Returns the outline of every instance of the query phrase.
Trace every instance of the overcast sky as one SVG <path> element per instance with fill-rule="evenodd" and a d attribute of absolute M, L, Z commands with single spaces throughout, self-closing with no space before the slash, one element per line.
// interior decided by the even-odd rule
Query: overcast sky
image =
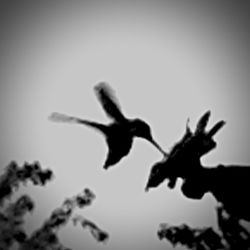
<path fill-rule="evenodd" d="M 1 114 L 0 135 L 1 152 L 0 163 L 2 168 L 14 159 L 21 165 L 25 161 L 33 162 L 38 159 L 43 166 L 53 169 L 56 179 L 44 188 L 28 187 L 21 190 L 29 193 L 36 202 L 35 212 L 27 218 L 26 228 L 29 232 L 37 228 L 53 209 L 61 204 L 65 197 L 69 197 L 88 187 L 94 191 L 97 197 L 93 205 L 81 213 L 110 233 L 110 241 L 105 245 L 96 243 L 90 234 L 70 225 L 61 231 L 60 235 L 63 243 L 74 250 L 95 249 L 171 249 L 170 243 L 159 241 L 156 234 L 159 224 L 165 222 L 176 225 L 187 222 L 191 226 L 207 226 L 216 224 L 215 209 L 216 202 L 211 195 L 205 195 L 201 201 L 188 200 L 180 192 L 180 179 L 175 190 L 169 190 L 166 184 L 145 194 L 144 189 L 151 166 L 161 159 L 161 154 L 146 141 L 136 139 L 130 154 L 114 167 L 106 171 L 102 168 L 107 152 L 107 147 L 103 136 L 95 131 L 82 126 L 52 123 L 47 119 L 51 112 L 57 111 L 105 123 L 109 122 L 93 91 L 93 87 L 100 81 L 108 81 L 114 90 L 124 113 L 129 117 L 140 117 L 151 125 L 153 136 L 167 152 L 183 134 L 187 117 L 191 118 L 192 129 L 201 115 L 208 110 L 212 111 L 209 127 L 222 118 L 228 123 L 215 137 L 218 143 L 217 149 L 202 159 L 203 163 L 212 166 L 221 163 L 250 164 L 249 149 L 250 140 L 249 129 L 249 95 L 250 91 L 249 78 L 249 6 L 238 1 L 73 1 L 1 1 L 0 6 L 0 110 Z"/>

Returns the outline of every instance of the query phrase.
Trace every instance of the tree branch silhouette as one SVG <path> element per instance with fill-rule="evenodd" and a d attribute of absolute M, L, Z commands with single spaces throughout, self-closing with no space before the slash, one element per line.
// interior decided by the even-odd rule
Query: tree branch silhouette
<path fill-rule="evenodd" d="M 221 121 L 217 122 L 209 131 L 205 130 L 211 112 L 206 112 L 200 119 L 197 124 L 196 129 L 193 133 L 187 124 L 185 135 L 182 138 L 172 149 L 169 154 L 169 157 L 165 157 L 154 165 L 151 170 L 147 184 L 146 190 L 157 187 L 166 180 L 169 180 L 168 185 L 169 188 L 174 188 L 176 183 L 177 178 L 181 178 L 183 182 L 181 189 L 185 196 L 192 199 L 201 199 L 205 193 L 211 192 L 217 201 L 222 203 L 227 211 L 231 214 L 241 219 L 250 220 L 250 204 L 247 199 L 250 186 L 249 184 L 250 174 L 250 167 L 237 165 L 225 165 L 221 164 L 214 167 L 203 166 L 201 163 L 201 157 L 209 152 L 216 147 L 216 143 L 212 137 L 224 126 L 225 122 Z"/>
<path fill-rule="evenodd" d="M 80 215 L 76 215 L 72 220 L 73 220 L 73 224 L 75 225 L 79 222 L 84 230 L 85 228 L 89 229 L 91 233 L 96 240 L 100 242 L 105 242 L 107 241 L 109 237 L 108 233 L 100 229 L 96 224 L 91 221 L 87 219 L 86 219 Z"/>
<path fill-rule="evenodd" d="M 240 220 L 245 220 L 250 221 L 250 205 L 248 201 L 249 191 L 250 167 L 237 165 L 225 165 L 221 164 L 215 167 L 202 166 L 201 161 L 201 157 L 209 152 L 216 147 L 216 143 L 212 137 L 224 126 L 225 121 L 219 121 L 208 131 L 205 130 L 211 113 L 208 111 L 201 117 L 196 126 L 196 130 L 192 132 L 187 123 L 185 135 L 182 138 L 171 150 L 168 157 L 164 157 L 162 161 L 158 162 L 152 167 L 146 188 L 146 190 L 157 187 L 166 180 L 169 180 L 168 187 L 174 189 L 177 178 L 181 178 L 183 181 L 181 188 L 182 193 L 188 198 L 195 199 L 201 199 L 205 193 L 210 192 L 221 206 L 217 208 L 218 225 L 221 232 L 216 232 L 211 227 L 197 228 L 190 228 L 188 225 L 174 226 L 164 223 L 161 224 L 158 233 L 159 240 L 165 238 L 171 242 L 174 246 L 178 243 L 194 250 L 217 250 L 221 249 L 228 250 L 239 249 L 246 250 L 250 250 L 250 234 L 246 228 L 240 224 Z"/>
<path fill-rule="evenodd" d="M 190 249 L 195 250 L 235 250 L 233 249 L 250 250 L 250 234 L 243 225 L 240 224 L 240 220 L 231 215 L 225 210 L 223 206 L 217 206 L 217 214 L 219 230 L 217 233 L 212 227 L 196 228 L 192 228 L 185 224 L 178 226 L 172 226 L 166 223 L 161 223 L 157 233 L 159 240 L 165 239 L 169 241 L 174 247 L 178 244 L 182 245 Z"/>
<path fill-rule="evenodd" d="M 19 250 L 70 250 L 61 244 L 57 235 L 60 228 L 66 225 L 69 221 L 75 208 L 83 208 L 92 204 L 92 203 L 95 198 L 95 194 L 89 189 L 85 188 L 82 193 L 66 199 L 61 206 L 53 211 L 48 219 L 46 219 L 41 227 L 35 231 L 28 237 L 23 227 L 24 222 L 23 218 L 26 213 L 32 211 L 35 205 L 31 198 L 27 195 L 23 195 L 14 202 L 4 206 L 4 201 L 8 198 L 10 198 L 14 191 L 18 189 L 20 183 L 25 183 L 29 180 L 35 185 L 45 185 L 47 181 L 51 180 L 53 175 L 52 171 L 47 169 L 42 170 L 38 161 L 32 164 L 25 163 L 22 167 L 18 167 L 17 163 L 13 161 L 6 168 L 4 173 L 0 178 L 0 190 L 1 196 L 0 203 L 1 207 L 0 218 L 0 250 L 9 250 L 16 242 L 19 246 Z M 104 232 L 93 223 L 88 222 L 89 226 L 95 239 L 100 242 L 104 241 L 104 235 L 100 232 Z M 109 237 L 105 232 L 105 240 Z M 98 233 L 100 236 L 98 239 Z"/>
<path fill-rule="evenodd" d="M 26 184 L 29 179 L 34 185 L 39 185 L 44 186 L 48 181 L 52 179 L 53 175 L 52 171 L 49 169 L 42 170 L 39 162 L 37 162 L 37 161 L 32 164 L 24 163 L 23 167 L 19 167 L 15 161 L 11 161 L 7 166 L 3 175 L 0 176 L 0 206 L 2 206 L 5 199 L 11 196 L 13 192 L 14 189 L 18 189 L 21 183 Z"/>

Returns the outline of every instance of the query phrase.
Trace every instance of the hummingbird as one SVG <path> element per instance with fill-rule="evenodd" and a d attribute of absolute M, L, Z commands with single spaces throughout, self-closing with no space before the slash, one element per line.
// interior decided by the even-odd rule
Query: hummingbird
<path fill-rule="evenodd" d="M 104 124 L 71 116 L 60 113 L 55 112 L 50 115 L 49 119 L 53 121 L 60 122 L 68 122 L 72 123 L 81 124 L 91 127 L 102 133 L 105 137 L 108 148 L 108 152 L 103 168 L 106 169 L 116 164 L 124 157 L 128 155 L 132 146 L 133 140 L 136 137 L 142 138 L 147 140 L 153 145 L 164 155 L 166 154 L 156 141 L 153 138 L 150 127 L 146 122 L 138 118 L 132 119 L 126 118 L 122 112 L 113 90 L 106 82 L 99 82 L 94 88 L 95 93 L 108 117 L 113 121 L 108 124 Z"/>

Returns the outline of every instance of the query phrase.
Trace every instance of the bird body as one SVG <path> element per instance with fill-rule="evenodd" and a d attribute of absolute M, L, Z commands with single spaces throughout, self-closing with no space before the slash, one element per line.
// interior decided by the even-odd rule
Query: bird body
<path fill-rule="evenodd" d="M 133 141 L 133 137 L 131 131 L 129 127 L 129 123 L 127 124 L 117 124 L 115 123 L 110 125 L 107 129 L 106 137 L 106 141 L 109 149 L 108 154 L 104 167 L 106 169 L 110 166 L 114 165 L 119 162 L 122 158 L 129 154 L 130 151 L 132 146 Z"/>
<path fill-rule="evenodd" d="M 95 122 L 74 117 L 59 113 L 52 113 L 50 119 L 54 121 L 75 123 L 82 124 L 89 126 L 98 130 L 105 136 L 108 147 L 108 154 L 105 162 L 103 168 L 107 169 L 117 163 L 130 152 L 132 145 L 134 137 L 139 137 L 143 138 L 147 140 L 151 143 L 160 151 L 165 155 L 165 152 L 161 148 L 154 140 L 151 134 L 150 128 L 148 124 L 140 119 L 129 119 L 125 117 L 121 111 L 112 89 L 105 83 L 102 82 L 95 86 L 95 90 L 96 94 L 104 109 L 106 113 L 113 121 L 113 122 L 107 125 Z"/>

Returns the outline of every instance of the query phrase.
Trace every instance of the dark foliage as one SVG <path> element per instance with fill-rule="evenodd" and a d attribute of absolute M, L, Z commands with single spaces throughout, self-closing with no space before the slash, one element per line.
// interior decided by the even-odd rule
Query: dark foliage
<path fill-rule="evenodd" d="M 217 209 L 217 213 L 219 230 L 217 233 L 212 227 L 196 228 L 190 228 L 188 225 L 184 224 L 180 226 L 172 226 L 165 223 L 161 224 L 157 234 L 160 240 L 165 239 L 169 241 L 174 247 L 178 244 L 185 246 L 190 249 L 195 250 L 239 250 L 237 249 L 246 250 L 250 250 L 250 234 L 244 226 L 240 224 L 240 220 L 229 214 L 227 212 L 221 205 Z"/>
<path fill-rule="evenodd" d="M 250 167 L 237 165 L 228 165 L 230 166 L 221 165 L 214 167 L 204 167 L 201 163 L 201 157 L 216 147 L 216 143 L 213 139 L 213 137 L 218 130 L 222 128 L 225 123 L 224 121 L 220 121 L 213 126 L 209 131 L 205 131 L 206 126 L 211 112 L 206 112 L 199 120 L 195 131 L 192 133 L 187 124 L 186 132 L 182 139 L 173 147 L 168 157 L 157 163 L 152 167 L 146 189 L 152 188 L 158 186 L 167 179 L 169 180 L 168 185 L 170 188 L 174 188 L 177 178 L 183 179 L 183 183 L 181 189 L 185 196 L 192 199 L 200 199 L 208 192 L 212 193 L 215 198 L 224 205 L 224 208 L 231 214 L 241 219 L 250 220 L 250 204 L 248 201 L 250 185 L 249 186 L 250 172 Z"/>
<path fill-rule="evenodd" d="M 25 163 L 22 167 L 19 167 L 17 163 L 13 161 L 6 167 L 4 174 L 0 177 L 0 206 L 2 206 L 4 200 L 12 195 L 13 189 L 18 189 L 20 183 L 26 184 L 25 183 L 29 180 L 35 185 L 41 185 L 41 186 L 45 185 L 48 181 L 52 179 L 53 175 L 52 171 L 49 169 L 42 170 L 39 162 L 35 162 L 32 164 Z"/>
<path fill-rule="evenodd" d="M 59 229 L 67 224 L 71 217 L 73 212 L 76 207 L 83 208 L 91 204 L 95 196 L 91 190 L 85 189 L 82 194 L 79 194 L 71 198 L 66 199 L 63 203 L 62 206 L 56 209 L 52 212 L 50 216 L 43 224 L 39 229 L 32 233 L 29 239 L 24 242 L 19 250 L 32 249 L 37 249 L 41 250 L 46 249 L 54 249 L 52 250 L 66 249 L 60 242 L 58 238 L 57 233 Z"/>
<path fill-rule="evenodd" d="M 47 169 L 43 171 L 38 161 L 31 164 L 26 163 L 20 168 L 17 163 L 13 161 L 5 168 L 5 171 L 1 177 L 0 175 L 0 203 L 1 207 L 0 218 L 0 249 L 8 250 L 15 242 L 20 243 L 26 242 L 27 236 L 23 228 L 23 218 L 27 212 L 31 212 L 34 208 L 34 204 L 30 197 L 26 195 L 23 195 L 14 202 L 4 206 L 4 201 L 12 195 L 14 190 L 18 190 L 20 183 L 25 184 L 29 180 L 35 185 L 45 185 L 47 181 L 51 180 L 53 175 L 51 170 Z"/>
<path fill-rule="evenodd" d="M 24 215 L 28 212 L 32 211 L 34 207 L 33 201 L 27 196 L 23 195 L 15 202 L 10 204 L 5 208 L 3 212 L 0 213 L 0 249 L 7 249 L 12 246 L 15 242 L 23 243 L 26 239 L 27 237 L 22 227 L 24 222 L 23 219 Z"/>
<path fill-rule="evenodd" d="M 67 224 L 71 217 L 75 208 L 83 208 L 92 204 L 92 202 L 95 197 L 94 193 L 88 188 L 84 189 L 82 193 L 67 199 L 63 202 L 62 206 L 54 210 L 51 214 L 49 218 L 45 220 L 42 226 L 36 230 L 28 237 L 23 227 L 24 223 L 23 217 L 27 212 L 31 212 L 34 208 L 34 204 L 30 197 L 26 195 L 23 195 L 14 202 L 4 206 L 4 200 L 8 198 L 13 194 L 13 190 L 18 188 L 20 183 L 25 183 L 29 180 L 35 185 L 45 185 L 47 181 L 52 179 L 52 170 L 42 170 L 38 162 L 31 164 L 25 163 L 23 167 L 19 167 L 14 161 L 6 167 L 5 172 L 0 178 L 1 207 L 2 207 L 0 214 L 0 250 L 9 250 L 14 244 L 18 244 L 20 250 L 70 250 L 69 248 L 65 247 L 61 244 L 57 234 L 58 234 L 59 229 Z M 100 242 L 104 241 L 108 238 L 108 234 L 101 230 L 92 222 L 87 220 L 81 224 L 90 228 L 92 234 L 96 240 Z"/>
<path fill-rule="evenodd" d="M 99 242 L 105 242 L 107 241 L 109 237 L 108 233 L 100 229 L 96 224 L 89 220 L 79 215 L 73 218 L 73 222 L 75 226 L 79 222 L 84 230 L 85 228 L 89 229 L 94 238 Z"/>
<path fill-rule="evenodd" d="M 198 174 L 201 167 L 200 158 L 216 147 L 216 143 L 213 139 L 213 137 L 220 128 L 224 126 L 225 122 L 221 121 L 215 124 L 209 131 L 205 131 L 206 126 L 210 115 L 210 110 L 201 117 L 197 124 L 196 129 L 194 132 L 191 131 L 187 122 L 186 131 L 182 138 L 171 150 L 168 156 L 165 156 L 161 161 L 157 163 L 152 167 L 148 181 L 146 186 L 146 190 L 155 187 L 159 186 L 165 179 L 169 180 L 168 186 L 174 189 L 176 181 L 178 177 L 185 179 L 192 177 Z"/>

